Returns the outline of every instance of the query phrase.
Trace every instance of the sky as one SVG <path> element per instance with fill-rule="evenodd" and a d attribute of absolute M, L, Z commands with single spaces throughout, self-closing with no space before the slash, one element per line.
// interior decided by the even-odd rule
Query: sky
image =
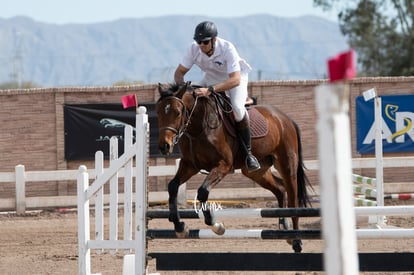
<path fill-rule="evenodd" d="M 5 19 L 21 15 L 30 17 L 39 22 L 59 24 L 76 23 L 82 24 L 112 21 L 122 18 L 134 18 L 155 17 L 169 15 L 199 15 L 211 17 L 238 17 L 255 14 L 267 14 L 284 17 L 296 17 L 306 15 L 315 15 L 336 22 L 336 15 L 331 12 L 325 12 L 320 8 L 313 7 L 313 0 L 210 0 L 206 1 L 192 0 L 151 0 L 147 1 L 137 0 L 2 0 L 7 2 L 7 4 L 2 3 L 0 11 L 0 18 Z"/>

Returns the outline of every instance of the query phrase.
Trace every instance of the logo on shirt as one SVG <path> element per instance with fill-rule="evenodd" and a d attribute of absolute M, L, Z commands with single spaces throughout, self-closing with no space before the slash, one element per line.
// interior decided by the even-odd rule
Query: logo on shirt
<path fill-rule="evenodd" d="M 223 65 L 223 63 L 219 61 L 214 61 L 214 64 L 217 64 L 219 66 Z"/>

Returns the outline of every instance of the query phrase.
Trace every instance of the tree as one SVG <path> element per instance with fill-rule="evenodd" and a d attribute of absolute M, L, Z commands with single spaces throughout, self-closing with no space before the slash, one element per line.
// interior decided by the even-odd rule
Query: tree
<path fill-rule="evenodd" d="M 338 16 L 339 24 L 341 31 L 348 39 L 349 45 L 356 50 L 358 57 L 358 64 L 362 70 L 362 74 L 369 76 L 403 76 L 414 75 L 414 2 L 411 0 L 358 0 L 352 1 L 342 0 L 313 0 L 315 6 L 319 6 L 324 10 L 334 10 L 339 11 Z"/>

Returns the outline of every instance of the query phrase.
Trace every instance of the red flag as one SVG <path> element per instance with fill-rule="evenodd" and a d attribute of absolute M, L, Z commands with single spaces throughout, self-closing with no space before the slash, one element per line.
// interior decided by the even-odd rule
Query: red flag
<path fill-rule="evenodd" d="M 122 96 L 122 101 L 123 107 L 124 109 L 132 107 L 137 107 L 138 103 L 137 99 L 135 94 L 131 94 L 131 95 Z"/>
<path fill-rule="evenodd" d="M 328 67 L 330 83 L 331 82 L 342 80 L 355 78 L 356 72 L 354 61 L 354 52 L 352 49 L 348 51 L 340 54 L 328 60 Z"/>

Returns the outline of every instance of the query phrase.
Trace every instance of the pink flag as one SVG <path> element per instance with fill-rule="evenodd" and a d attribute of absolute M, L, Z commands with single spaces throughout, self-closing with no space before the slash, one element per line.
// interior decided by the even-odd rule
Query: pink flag
<path fill-rule="evenodd" d="M 352 49 L 348 51 L 340 54 L 328 60 L 328 66 L 329 76 L 330 82 L 332 82 L 354 78 L 356 74 L 355 64 L 354 63 L 354 52 Z"/>
<path fill-rule="evenodd" d="M 122 101 L 123 107 L 124 109 L 132 107 L 137 107 L 138 103 L 137 99 L 135 94 L 131 94 L 131 95 L 122 96 Z"/>

